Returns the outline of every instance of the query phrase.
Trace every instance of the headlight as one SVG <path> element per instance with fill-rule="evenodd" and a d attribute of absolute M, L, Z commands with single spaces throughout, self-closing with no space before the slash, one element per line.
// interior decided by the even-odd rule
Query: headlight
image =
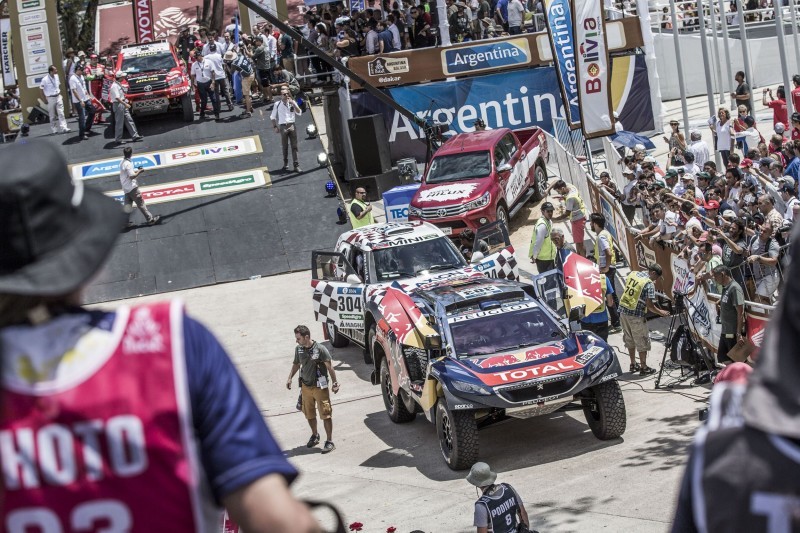
<path fill-rule="evenodd" d="M 466 393 L 482 395 L 490 395 L 493 393 L 486 388 L 480 385 L 461 381 L 455 381 L 455 380 L 450 383 L 453 388 L 461 392 Z"/>
<path fill-rule="evenodd" d="M 475 200 L 469 202 L 464 205 L 467 210 L 473 210 L 478 209 L 484 207 L 489 204 L 490 200 L 490 194 L 491 193 L 487 192 L 479 198 Z"/>
<path fill-rule="evenodd" d="M 419 208 L 413 206 L 409 206 L 409 216 L 414 216 L 421 217 L 422 215 L 422 210 Z"/>
<path fill-rule="evenodd" d="M 172 87 L 176 86 L 181 85 L 183 80 L 180 76 L 177 76 L 167 80 L 168 86 Z"/>
<path fill-rule="evenodd" d="M 611 353 L 607 350 L 598 356 L 589 364 L 587 368 L 587 372 L 589 376 L 594 377 L 593 374 L 594 374 L 603 367 L 605 367 L 610 361 L 611 357 Z"/>

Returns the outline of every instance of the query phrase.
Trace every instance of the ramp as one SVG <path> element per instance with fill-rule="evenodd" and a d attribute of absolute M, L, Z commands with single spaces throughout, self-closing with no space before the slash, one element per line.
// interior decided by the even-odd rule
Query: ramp
<path fill-rule="evenodd" d="M 280 136 L 273 131 L 269 117 L 270 109 L 262 106 L 248 119 L 238 118 L 239 109 L 222 113 L 222 122 L 183 123 L 179 117 L 163 115 L 137 119 L 137 126 L 145 141 L 113 147 L 113 133 L 95 125 L 100 134 L 78 143 L 76 122 L 68 120 L 72 133 L 52 136 L 48 124 L 32 127 L 30 136 L 58 145 L 67 158 L 74 179 L 82 179 L 86 185 L 122 200 L 117 167 L 125 145 L 134 148 L 134 164 L 146 168 L 138 181 L 151 213 L 162 216 L 160 224 L 148 227 L 137 209 L 130 217 L 137 225 L 122 233 L 110 259 L 85 293 L 86 303 L 113 300 L 294 271 L 310 268 L 310 250 L 333 247 L 341 230 L 336 213 L 337 199 L 325 197 L 325 184 L 329 178 L 326 168 L 318 166 L 317 155 L 325 150 L 318 138 L 307 138 L 305 127 L 313 121 L 308 111 L 298 118 L 298 156 L 302 172 L 283 172 Z"/>

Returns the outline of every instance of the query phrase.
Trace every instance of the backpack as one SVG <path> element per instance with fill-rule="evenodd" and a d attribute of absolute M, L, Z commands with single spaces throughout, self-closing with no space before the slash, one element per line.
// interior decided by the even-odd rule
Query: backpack
<path fill-rule="evenodd" d="M 697 348 L 689 330 L 684 325 L 680 325 L 675 331 L 670 342 L 670 358 L 673 362 L 682 366 L 692 367 L 698 362 L 696 354 Z"/>

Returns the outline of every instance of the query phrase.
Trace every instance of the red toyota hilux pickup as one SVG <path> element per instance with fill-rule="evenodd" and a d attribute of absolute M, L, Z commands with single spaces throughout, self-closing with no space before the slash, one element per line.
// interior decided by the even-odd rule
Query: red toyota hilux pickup
<path fill-rule="evenodd" d="M 547 188 L 546 163 L 548 156 L 545 134 L 538 128 L 517 132 L 504 128 L 455 135 L 437 150 L 427 167 L 420 187 L 409 204 L 409 220 L 424 220 L 440 227 L 445 234 L 454 236 L 469 228 L 474 231 L 479 227 L 496 220 L 501 220 L 508 226 L 509 220 L 530 200 L 540 200 Z"/>

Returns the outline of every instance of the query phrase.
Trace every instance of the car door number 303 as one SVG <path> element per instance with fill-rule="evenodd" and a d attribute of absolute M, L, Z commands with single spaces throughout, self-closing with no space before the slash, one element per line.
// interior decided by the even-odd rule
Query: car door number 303
<path fill-rule="evenodd" d="M 355 312 L 362 312 L 362 305 L 360 297 L 348 296 L 338 296 L 338 311 Z"/>

